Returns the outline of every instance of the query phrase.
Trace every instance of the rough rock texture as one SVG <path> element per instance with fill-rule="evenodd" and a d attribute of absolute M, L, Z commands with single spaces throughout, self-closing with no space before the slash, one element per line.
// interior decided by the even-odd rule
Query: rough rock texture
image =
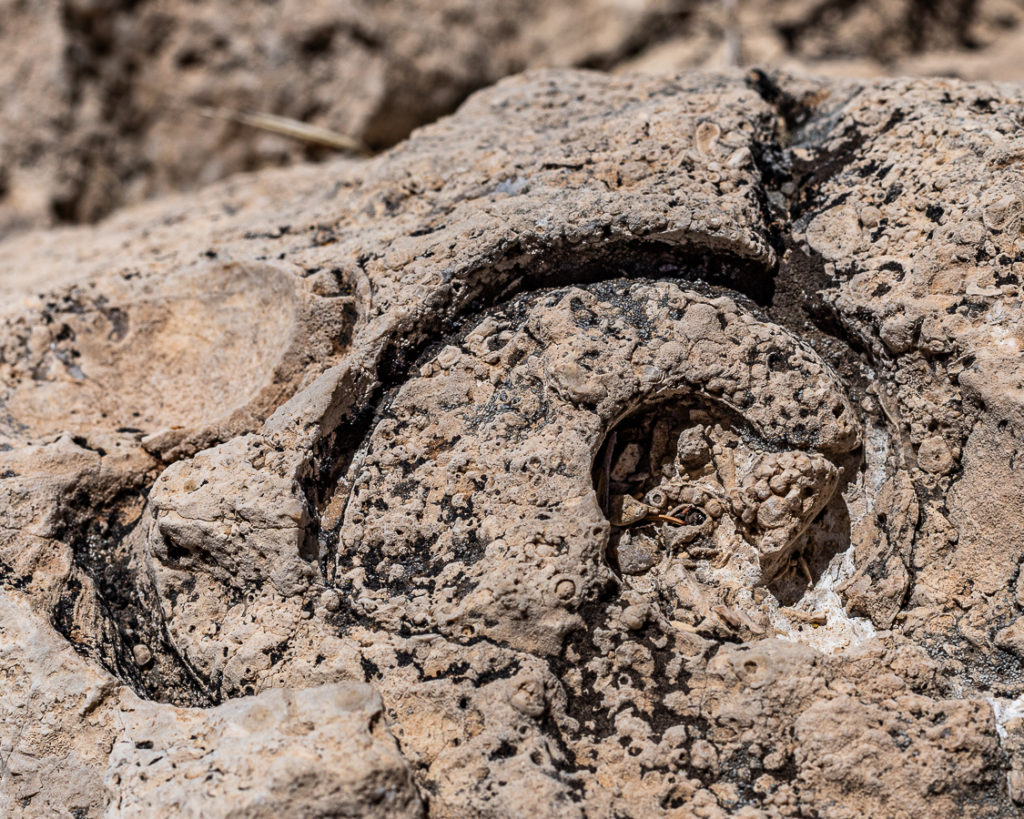
<path fill-rule="evenodd" d="M 5 814 L 32 816 L 188 812 L 209 815 L 653 816 L 1015 816 L 1024 802 L 1024 727 L 1021 432 L 1024 422 L 1021 308 L 1024 102 L 1018 89 L 941 80 L 834 83 L 758 73 L 638 78 L 549 71 L 506 80 L 379 158 L 261 173 L 122 213 L 98 227 L 25 234 L 0 244 L 0 671 L 0 796 Z"/>
<path fill-rule="evenodd" d="M 726 61 L 744 65 L 772 65 L 838 76 L 892 74 L 940 74 L 997 80 L 1018 80 L 1022 63 L 1018 54 L 1024 5 L 1018 0 L 938 0 L 929 3 L 912 0 L 750 0 L 720 1 L 693 4 L 695 12 L 689 19 L 684 33 L 673 32 L 622 63 L 620 69 L 663 70 Z"/>
<path fill-rule="evenodd" d="M 382 707 L 379 695 L 363 682 L 292 691 L 279 689 L 232 701 L 212 709 L 191 711 L 125 707 L 127 725 L 112 749 L 106 784 L 109 792 L 118 795 L 109 803 L 107 814 L 114 816 L 186 815 L 199 817 L 210 815 L 212 805 L 225 807 L 234 815 L 259 817 L 314 816 L 420 817 L 424 813 L 407 764 L 380 718 Z M 181 788 L 189 780 L 194 786 Z"/>
<path fill-rule="evenodd" d="M 162 192 L 193 188 L 237 171 L 286 164 L 325 153 L 290 139 L 201 114 L 208 109 L 269 113 L 327 127 L 377 149 L 395 144 L 415 127 L 452 111 L 469 93 L 511 73 L 539 65 L 606 67 L 680 27 L 691 2 L 679 0 L 557 2 L 530 0 L 479 3 L 474 0 L 406 0 L 384 3 L 329 0 L 224 0 L 200 3 L 181 0 L 0 0 L 0 191 L 0 234 L 29 225 L 96 220 L 121 204 Z"/>
<path fill-rule="evenodd" d="M 451 112 L 468 94 L 509 74 L 529 68 L 568 67 L 653 71 L 750 65 L 811 69 L 815 74 L 950 74 L 982 79 L 1015 80 L 1021 76 L 1022 0 L 734 0 L 503 0 L 405 0 L 383 3 L 343 0 L 0 0 L 0 235 L 49 224 L 94 221 L 118 207 L 163 192 L 193 189 L 235 172 L 324 157 L 326 150 L 208 114 L 256 112 L 282 116 L 329 128 L 377 150 L 395 144 L 416 127 Z"/>

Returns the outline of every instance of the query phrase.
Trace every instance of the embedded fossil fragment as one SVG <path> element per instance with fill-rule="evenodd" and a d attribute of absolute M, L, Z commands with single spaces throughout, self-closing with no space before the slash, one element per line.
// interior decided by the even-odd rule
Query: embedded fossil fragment
<path fill-rule="evenodd" d="M 611 495 L 608 518 L 613 525 L 610 548 L 613 563 L 625 574 L 639 574 L 655 566 L 661 554 L 710 557 L 734 552 L 728 541 L 737 537 L 749 542 L 757 551 L 762 583 L 769 583 L 790 557 L 796 541 L 834 493 L 841 470 L 821 454 L 798 451 L 768 452 L 744 424 L 740 414 L 713 408 L 711 401 L 691 402 L 669 400 L 621 423 L 604 447 L 611 450 L 597 457 L 597 464 L 617 463 L 617 471 L 606 477 L 603 470 L 597 476 L 598 485 L 607 480 L 613 492 L 635 492 Z M 725 535 L 717 541 L 714 537 L 720 518 L 728 512 L 732 519 Z M 638 468 L 631 472 L 620 469 L 625 460 Z M 638 469 L 642 452 L 646 468 Z M 629 526 L 629 532 L 616 531 Z"/>
<path fill-rule="evenodd" d="M 651 507 L 627 494 L 620 494 L 611 496 L 609 510 L 611 523 L 617 526 L 627 526 L 642 520 L 654 512 Z"/>

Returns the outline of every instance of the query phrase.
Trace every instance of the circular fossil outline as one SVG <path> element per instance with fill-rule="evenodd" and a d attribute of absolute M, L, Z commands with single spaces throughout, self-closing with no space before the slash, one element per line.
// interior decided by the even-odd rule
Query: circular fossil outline
<path fill-rule="evenodd" d="M 401 388 L 348 473 L 353 485 L 340 528 L 335 581 L 348 590 L 354 611 L 389 627 L 438 632 L 456 638 L 479 636 L 543 656 L 559 652 L 564 636 L 579 623 L 578 609 L 608 578 L 603 556 L 609 529 L 590 480 L 593 460 L 609 429 L 640 406 L 687 393 L 698 393 L 737 411 L 769 445 L 839 456 L 860 444 L 853 410 L 835 374 L 813 351 L 780 327 L 758 319 L 728 297 L 710 298 L 670 282 L 611 281 L 532 294 L 518 307 L 519 321 L 489 316 L 468 333 L 460 346 L 446 346 Z"/>

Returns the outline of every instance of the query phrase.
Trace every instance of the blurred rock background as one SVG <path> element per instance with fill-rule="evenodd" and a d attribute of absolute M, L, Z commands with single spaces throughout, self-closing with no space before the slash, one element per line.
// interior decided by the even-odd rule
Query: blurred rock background
<path fill-rule="evenodd" d="M 506 75 L 530 68 L 556 66 L 647 72 L 754 65 L 831 75 L 938 74 L 973 79 L 1020 80 L 1024 63 L 1024 0 L 504 0 L 207 0 L 0 0 L 0 236 L 31 227 L 95 221 L 121 205 L 173 190 L 189 190 L 235 172 L 319 158 L 330 150 L 203 113 L 206 109 L 273 114 L 331 129 L 376 151 L 394 145 L 416 127 L 453 111 L 470 93 Z"/>

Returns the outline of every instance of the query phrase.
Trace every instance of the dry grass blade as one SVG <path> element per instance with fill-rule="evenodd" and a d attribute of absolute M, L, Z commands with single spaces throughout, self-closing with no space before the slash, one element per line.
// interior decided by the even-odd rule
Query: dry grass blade
<path fill-rule="evenodd" d="M 234 111 L 230 109 L 204 107 L 198 109 L 200 114 L 207 117 L 223 119 L 286 136 L 302 141 L 323 146 L 336 150 L 367 155 L 369 150 L 357 140 L 322 127 L 316 126 L 286 117 L 256 112 Z"/>

